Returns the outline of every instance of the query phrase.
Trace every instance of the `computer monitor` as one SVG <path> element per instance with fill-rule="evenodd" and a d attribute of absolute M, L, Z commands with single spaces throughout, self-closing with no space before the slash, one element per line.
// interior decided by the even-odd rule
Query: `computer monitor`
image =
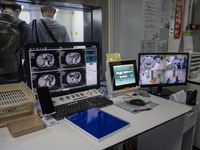
<path fill-rule="evenodd" d="M 47 86 L 49 89 L 52 96 L 57 96 L 61 95 L 95 88 L 99 88 L 100 84 L 100 59 L 99 44 L 96 42 L 71 42 L 67 43 L 30 43 L 25 45 L 26 58 L 25 62 L 28 86 L 36 93 L 36 88 L 41 87 Z"/>
<path fill-rule="evenodd" d="M 125 61 L 109 62 L 108 61 L 107 72 L 107 78 L 108 92 L 110 96 L 115 97 L 114 95 L 119 93 L 126 92 L 133 89 L 134 88 L 138 85 L 137 70 L 136 60 L 123 60 Z"/>
<path fill-rule="evenodd" d="M 187 81 L 188 69 L 188 64 L 189 54 L 187 53 L 139 53 L 138 61 L 139 67 L 139 83 L 140 87 L 150 87 L 149 92 L 156 95 L 167 96 L 171 95 L 173 93 L 172 92 L 166 89 L 162 89 L 162 87 L 166 86 L 179 85 L 186 85 Z M 152 87 L 156 87 L 157 88 L 152 88 Z"/>

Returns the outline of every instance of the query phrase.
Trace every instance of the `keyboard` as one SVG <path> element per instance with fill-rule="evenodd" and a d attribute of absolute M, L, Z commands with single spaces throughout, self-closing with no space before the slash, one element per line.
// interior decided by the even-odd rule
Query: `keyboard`
<path fill-rule="evenodd" d="M 113 104 L 113 101 L 110 100 L 104 96 L 100 95 L 92 97 L 91 97 L 84 99 L 73 102 L 68 103 L 56 106 L 55 105 L 55 109 L 56 113 L 52 115 L 56 120 L 60 120 L 67 116 L 69 116 L 76 113 L 95 107 L 101 108 L 104 107 L 108 106 Z"/>

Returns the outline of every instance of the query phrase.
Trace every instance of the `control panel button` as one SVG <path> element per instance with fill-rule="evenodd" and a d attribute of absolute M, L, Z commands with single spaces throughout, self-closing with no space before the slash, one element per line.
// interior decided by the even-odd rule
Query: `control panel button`
<path fill-rule="evenodd" d="M 70 96 L 68 96 L 64 97 L 68 100 L 70 99 Z"/>
<path fill-rule="evenodd" d="M 60 101 L 64 101 L 64 98 L 62 97 L 59 98 Z"/>

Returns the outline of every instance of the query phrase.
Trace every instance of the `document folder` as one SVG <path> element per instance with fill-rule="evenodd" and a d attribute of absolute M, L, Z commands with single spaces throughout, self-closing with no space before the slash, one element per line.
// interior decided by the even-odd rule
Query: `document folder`
<path fill-rule="evenodd" d="M 92 108 L 82 112 L 66 117 L 65 116 L 65 120 L 82 131 L 85 134 L 97 141 L 100 141 L 128 127 L 129 127 L 129 123 L 108 113 L 105 112 L 97 108 Z"/>

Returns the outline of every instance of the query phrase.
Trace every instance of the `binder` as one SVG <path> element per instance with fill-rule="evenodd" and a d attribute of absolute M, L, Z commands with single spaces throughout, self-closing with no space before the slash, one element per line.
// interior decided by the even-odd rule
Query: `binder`
<path fill-rule="evenodd" d="M 90 137 L 99 142 L 110 136 L 119 132 L 129 127 L 130 125 L 129 123 L 121 119 L 103 111 L 97 108 L 92 108 L 87 110 L 86 110 L 67 117 L 65 117 L 65 120 L 71 124 L 73 126 L 77 128 L 86 135 Z"/>

